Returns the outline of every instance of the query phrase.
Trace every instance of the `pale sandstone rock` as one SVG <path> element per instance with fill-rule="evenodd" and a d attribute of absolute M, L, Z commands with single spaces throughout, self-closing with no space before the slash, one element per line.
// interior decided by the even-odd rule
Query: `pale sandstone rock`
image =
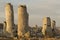
<path fill-rule="evenodd" d="M 25 5 L 19 5 L 18 10 L 18 36 L 23 36 L 26 32 L 26 30 L 28 26 L 28 16 L 27 9 Z"/>
<path fill-rule="evenodd" d="M 11 4 L 12 3 L 8 3 L 5 5 L 5 9 L 6 17 L 6 22 L 7 24 L 6 29 L 7 33 L 9 33 L 12 37 L 13 35 L 13 31 L 14 19 L 13 7 Z"/>
<path fill-rule="evenodd" d="M 51 27 L 51 19 L 49 17 L 45 17 L 43 18 L 43 22 L 42 33 L 44 35 L 53 36 L 52 30 Z"/>

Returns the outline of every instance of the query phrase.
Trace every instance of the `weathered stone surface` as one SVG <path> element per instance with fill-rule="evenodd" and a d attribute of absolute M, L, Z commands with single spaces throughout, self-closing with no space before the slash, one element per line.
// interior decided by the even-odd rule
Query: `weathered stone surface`
<path fill-rule="evenodd" d="M 43 20 L 42 32 L 45 36 L 45 32 L 48 26 L 50 27 L 51 26 L 50 22 L 51 24 L 50 19 L 49 17 L 44 17 Z"/>
<path fill-rule="evenodd" d="M 51 27 L 51 19 L 49 17 L 45 17 L 44 19 L 43 17 L 43 24 L 42 31 L 43 35 L 53 36 L 51 35 L 53 35 Z"/>
<path fill-rule="evenodd" d="M 13 35 L 13 31 L 14 19 L 13 9 L 13 5 L 12 7 L 11 3 L 7 3 L 5 6 L 5 10 L 6 16 L 6 25 L 7 23 L 6 29 L 7 33 L 9 33 L 12 37 Z"/>
<path fill-rule="evenodd" d="M 28 16 L 27 9 L 25 5 L 19 5 L 18 10 L 18 36 L 23 36 L 26 32 L 26 30 L 28 26 Z"/>

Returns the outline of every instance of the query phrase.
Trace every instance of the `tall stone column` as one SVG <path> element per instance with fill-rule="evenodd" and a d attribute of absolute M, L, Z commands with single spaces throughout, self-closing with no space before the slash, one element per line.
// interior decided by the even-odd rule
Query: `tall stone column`
<path fill-rule="evenodd" d="M 28 26 L 28 15 L 26 5 L 19 5 L 18 10 L 18 35 L 19 37 L 23 37 L 23 36 L 26 32 L 28 30 L 26 30 Z"/>
<path fill-rule="evenodd" d="M 51 20 L 51 27 L 53 30 L 56 26 L 56 22 L 53 20 Z"/>
<path fill-rule="evenodd" d="M 13 6 L 12 7 L 11 3 L 7 3 L 5 6 L 5 10 L 6 16 L 6 25 L 7 23 L 6 29 L 7 33 L 11 36 L 13 36 L 13 29 L 14 21 L 14 17 Z"/>
<path fill-rule="evenodd" d="M 53 36 L 52 35 L 53 33 L 52 32 L 51 25 L 51 21 L 50 17 L 47 17 L 43 18 L 43 24 L 42 31 L 43 35 Z"/>

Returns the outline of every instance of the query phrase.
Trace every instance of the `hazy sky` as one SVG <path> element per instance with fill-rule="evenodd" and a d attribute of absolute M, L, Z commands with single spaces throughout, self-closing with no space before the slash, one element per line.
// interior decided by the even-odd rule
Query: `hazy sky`
<path fill-rule="evenodd" d="M 57 26 L 60 26 L 59 23 L 60 25 L 60 0 L 0 0 L 0 22 L 3 22 L 5 19 L 5 11 L 4 7 L 6 3 L 11 3 L 13 5 L 14 9 L 14 15 L 15 19 L 14 17 L 15 23 L 17 23 L 17 9 L 19 4 L 26 4 L 28 13 L 29 13 L 29 24 L 30 26 L 34 26 L 36 24 L 40 26 L 41 24 L 42 26 L 42 18 L 46 16 L 47 16 L 51 17 L 51 19 L 55 20 L 57 24 Z"/>

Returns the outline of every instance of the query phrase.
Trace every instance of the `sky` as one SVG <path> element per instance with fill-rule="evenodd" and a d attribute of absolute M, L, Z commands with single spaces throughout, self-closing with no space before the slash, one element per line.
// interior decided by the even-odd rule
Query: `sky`
<path fill-rule="evenodd" d="M 27 11 L 29 14 L 29 25 L 32 26 L 36 25 L 37 23 L 38 26 L 42 26 L 42 18 L 45 17 L 50 17 L 51 19 L 56 21 L 56 25 L 59 26 L 60 26 L 60 0 L 0 0 L 0 22 L 2 22 L 3 23 L 5 19 L 5 4 L 7 3 L 11 3 L 13 5 L 14 13 L 14 20 L 17 25 L 17 11 L 18 5 L 23 4 L 25 4 L 27 7 Z"/>

